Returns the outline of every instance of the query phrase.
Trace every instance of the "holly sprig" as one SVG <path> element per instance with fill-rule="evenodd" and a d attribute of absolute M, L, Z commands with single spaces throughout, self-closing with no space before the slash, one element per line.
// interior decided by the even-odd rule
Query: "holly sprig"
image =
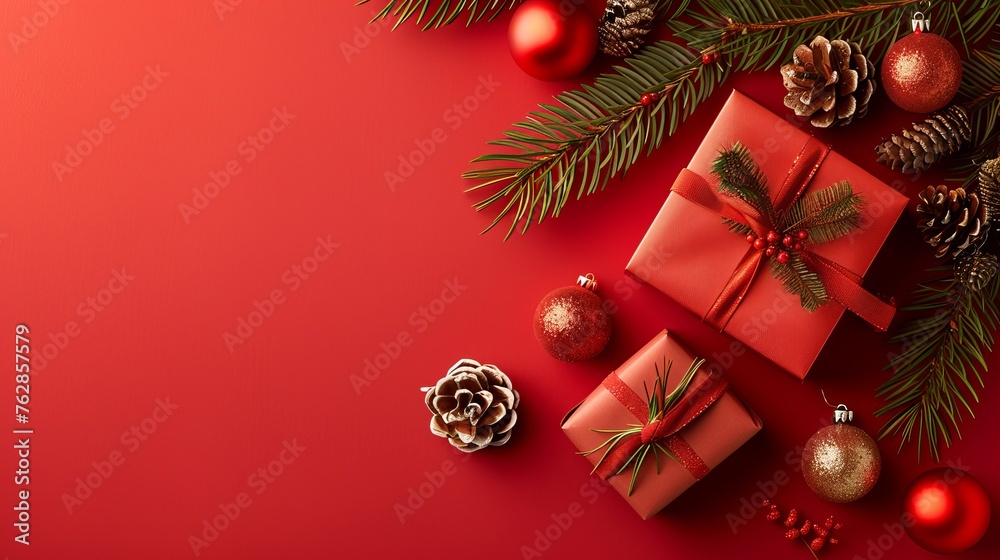
<path fill-rule="evenodd" d="M 595 432 L 612 434 L 606 441 L 596 448 L 578 453 L 587 456 L 605 449 L 601 458 L 595 465 L 591 474 L 597 471 L 612 450 L 626 439 L 632 437 L 639 437 L 645 425 L 662 419 L 665 414 L 670 411 L 683 396 L 700 367 L 705 363 L 705 359 L 695 359 L 672 392 L 667 393 L 666 383 L 672 364 L 665 359 L 662 374 L 658 364 L 653 364 L 656 372 L 652 390 L 643 382 L 649 412 L 646 424 L 630 424 L 624 429 L 591 429 Z M 651 452 L 656 463 L 657 474 L 661 473 L 658 453 L 662 453 L 666 456 L 676 461 L 677 457 L 658 441 L 650 441 L 649 443 L 641 444 L 613 475 L 619 475 L 631 466 L 632 472 L 628 493 L 631 496 L 640 469 Z"/>
<path fill-rule="evenodd" d="M 860 225 L 860 212 L 864 205 L 863 199 L 854 193 L 848 181 L 841 181 L 823 189 L 813 189 L 795 200 L 786 211 L 779 213 L 774 207 L 765 176 L 753 160 L 750 150 L 737 141 L 731 149 L 723 149 L 713 163 L 712 172 L 720 181 L 718 189 L 720 193 L 740 200 L 774 226 L 775 230 L 759 237 L 747 224 L 727 218 L 722 219 L 732 232 L 745 236 L 759 250 L 765 251 L 771 271 L 789 293 L 798 295 L 802 306 L 809 311 L 814 311 L 829 300 L 825 287 L 817 274 L 810 270 L 799 254 L 806 239 L 815 244 L 825 243 L 849 234 Z"/>

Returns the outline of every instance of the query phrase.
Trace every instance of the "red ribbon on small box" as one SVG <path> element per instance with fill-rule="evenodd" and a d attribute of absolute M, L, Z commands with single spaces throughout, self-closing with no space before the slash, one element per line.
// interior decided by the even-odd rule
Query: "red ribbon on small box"
<path fill-rule="evenodd" d="M 721 217 L 747 226 L 757 238 L 763 238 L 778 229 L 777 224 L 792 205 L 806 193 L 816 172 L 830 152 L 830 147 L 810 136 L 792 165 L 784 182 L 773 195 L 774 216 L 767 216 L 738 198 L 726 197 L 721 209 L 715 210 Z M 895 313 L 895 307 L 868 292 L 861 286 L 862 278 L 857 274 L 803 246 L 796 254 L 820 279 L 830 300 L 836 301 L 880 331 L 886 331 Z M 765 252 L 751 245 L 713 305 L 707 311 L 703 320 L 720 331 L 724 329 L 737 310 L 765 261 Z M 715 196 L 706 178 L 685 167 L 670 190 L 707 209 L 718 207 Z"/>
<path fill-rule="evenodd" d="M 638 419 L 642 427 L 640 431 L 631 433 L 612 445 L 595 468 L 595 472 L 605 480 L 621 471 L 642 445 L 661 444 L 671 451 L 676 460 L 698 481 L 711 470 L 678 432 L 702 414 L 726 392 L 729 383 L 717 372 L 711 371 L 701 382 L 694 386 L 682 387 L 683 396 L 668 409 L 661 412 L 651 420 L 648 403 L 613 372 L 604 379 L 603 385 L 622 405 Z M 633 468 L 637 470 L 640 466 L 638 459 Z"/>

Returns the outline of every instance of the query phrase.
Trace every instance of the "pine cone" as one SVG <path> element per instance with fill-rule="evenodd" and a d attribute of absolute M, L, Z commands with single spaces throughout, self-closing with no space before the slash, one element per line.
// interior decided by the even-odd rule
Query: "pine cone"
<path fill-rule="evenodd" d="M 598 28 L 599 36 L 599 49 L 606 54 L 621 57 L 629 56 L 643 45 L 645 35 L 650 31 L 655 15 L 651 0 L 608 0 L 605 12 L 602 17 Z"/>
<path fill-rule="evenodd" d="M 512 387 L 509 378 L 495 366 L 490 364 L 483 365 L 473 360 L 463 359 L 450 368 L 445 377 L 439 380 L 435 386 L 427 389 L 425 403 L 432 413 L 430 428 L 432 433 L 448 439 L 449 443 L 464 452 L 472 452 L 488 446 L 500 446 L 507 442 L 517 418 L 515 410 L 519 403 L 519 395 Z"/>
<path fill-rule="evenodd" d="M 990 216 L 1000 216 L 1000 157 L 983 162 L 979 170 L 978 176 L 979 184 L 978 193 L 981 203 L 985 205 Z"/>
<path fill-rule="evenodd" d="M 813 126 L 824 128 L 837 124 L 842 126 L 866 115 L 869 101 L 876 88 L 874 64 L 861 52 L 859 44 L 839 40 L 830 41 L 818 35 L 809 45 L 799 45 L 793 53 L 793 63 L 782 65 L 781 70 L 785 86 L 788 91 L 784 101 L 785 106 L 794 110 L 797 116 L 812 116 L 810 121 Z"/>
<path fill-rule="evenodd" d="M 893 134 L 889 140 L 884 140 L 875 148 L 878 155 L 878 162 L 886 164 L 892 169 L 901 169 L 904 174 L 928 168 L 943 156 L 950 155 L 960 150 L 971 138 L 972 133 L 968 113 L 964 106 L 952 105 L 926 118 L 923 122 L 913 124 L 911 129 L 904 130 L 899 134 Z"/>
<path fill-rule="evenodd" d="M 980 203 L 976 193 L 967 193 L 964 188 L 949 189 L 946 185 L 930 186 L 918 195 L 919 203 L 916 209 L 919 217 L 918 228 L 925 233 L 924 240 L 933 247 L 938 248 L 934 256 L 942 258 L 949 254 L 956 256 L 978 239 L 986 234 L 988 218 L 986 206 Z"/>
<path fill-rule="evenodd" d="M 1000 267 L 997 257 L 991 254 L 976 251 L 964 254 L 956 263 L 954 269 L 956 278 L 960 283 L 977 292 L 987 285 L 994 277 Z"/>

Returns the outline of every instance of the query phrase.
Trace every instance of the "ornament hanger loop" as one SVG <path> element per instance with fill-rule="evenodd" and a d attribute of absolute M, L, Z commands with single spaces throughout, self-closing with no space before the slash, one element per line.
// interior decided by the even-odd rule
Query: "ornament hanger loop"
<path fill-rule="evenodd" d="M 834 417 L 834 423 L 849 422 L 853 420 L 853 411 L 848 409 L 848 407 L 844 404 L 839 404 L 835 406 L 830 403 L 825 396 L 825 392 L 821 389 L 821 394 L 825 403 L 832 408 L 835 408 Z"/>
<path fill-rule="evenodd" d="M 916 11 L 913 15 L 911 22 L 912 29 L 914 33 L 930 32 L 931 19 L 921 11 Z M 930 3 L 928 1 L 927 6 L 929 7 Z"/>
<path fill-rule="evenodd" d="M 577 282 L 578 285 L 592 291 L 596 290 L 597 284 L 594 274 L 590 273 L 578 277 Z"/>

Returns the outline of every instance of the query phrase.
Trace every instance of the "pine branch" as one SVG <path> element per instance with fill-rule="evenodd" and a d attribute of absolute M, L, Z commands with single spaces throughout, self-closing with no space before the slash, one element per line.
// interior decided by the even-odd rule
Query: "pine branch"
<path fill-rule="evenodd" d="M 415 15 L 417 24 L 422 22 L 434 1 L 439 3 L 422 27 L 423 31 L 434 29 L 453 23 L 463 14 L 467 14 L 466 25 L 485 19 L 490 22 L 506 10 L 512 9 L 519 4 L 521 0 L 389 0 L 388 4 L 374 16 L 372 20 L 396 18 L 393 30 Z M 372 0 L 359 0 L 356 5 L 360 6 Z"/>
<path fill-rule="evenodd" d="M 1000 117 L 1000 46 L 993 44 L 983 51 L 975 52 L 970 60 L 965 61 L 959 95 L 967 100 L 966 106 L 969 110 L 973 134 L 972 147 L 960 157 L 955 159 L 951 170 L 956 174 L 956 180 L 963 180 L 964 186 L 968 187 L 975 182 L 977 169 L 986 160 L 997 157 L 997 150 L 1000 145 L 1000 129 L 997 125 Z"/>
<path fill-rule="evenodd" d="M 811 312 L 816 310 L 828 300 L 828 295 L 822 282 L 816 273 L 809 270 L 797 253 L 791 253 L 788 263 L 781 263 L 777 258 L 770 258 L 769 261 L 772 273 L 782 284 L 787 292 L 799 296 L 802 307 Z"/>
<path fill-rule="evenodd" d="M 1000 280 L 995 278 L 979 292 L 973 291 L 955 280 L 952 275 L 920 285 L 914 293 L 919 297 L 907 310 L 922 311 L 924 316 L 905 323 L 890 342 L 903 344 L 900 355 L 892 355 L 885 369 L 893 369 L 893 375 L 878 389 L 877 396 L 885 398 L 886 403 L 875 415 L 889 417 L 880 431 L 880 438 L 900 437 L 900 452 L 904 445 L 916 439 L 918 460 L 925 444 L 934 462 L 938 461 L 941 445 L 950 446 L 953 433 L 960 438 L 959 424 L 963 421 L 963 410 L 974 416 L 966 394 L 978 403 L 978 396 L 973 381 L 982 388 L 983 381 L 979 371 L 988 369 L 983 355 L 990 352 L 993 344 L 993 332 L 999 323 L 997 297 L 1000 292 Z"/>
<path fill-rule="evenodd" d="M 731 149 L 722 149 L 712 165 L 712 173 L 720 178 L 719 192 L 740 199 L 766 218 L 769 223 L 775 223 L 776 217 L 767 183 L 767 178 L 753 160 L 750 151 L 742 143 L 736 142 Z"/>
<path fill-rule="evenodd" d="M 787 60 L 796 46 L 810 41 L 817 34 L 860 41 L 876 61 L 901 32 L 908 32 L 908 22 L 918 0 L 888 0 L 872 2 L 819 0 L 788 5 L 765 0 L 703 0 L 698 7 L 684 11 L 684 18 L 667 21 L 676 36 L 697 53 L 664 40 L 646 48 L 610 73 L 598 77 L 595 85 L 557 95 L 555 105 L 545 104 L 505 133 L 506 139 L 489 142 L 505 151 L 481 156 L 472 161 L 487 165 L 465 173 L 462 177 L 480 182 L 469 190 L 486 189 L 492 191 L 474 207 L 480 211 L 498 204 L 500 209 L 486 230 L 490 230 L 511 213 L 513 217 L 507 237 L 520 225 L 524 234 L 532 222 L 558 216 L 575 191 L 577 199 L 604 189 L 611 177 L 623 177 L 642 153 L 651 154 L 733 70 L 760 70 L 772 68 Z M 958 0 L 934 11 L 936 31 L 947 37 L 963 36 L 962 45 L 981 39 L 1000 18 L 1000 0 Z M 700 59 L 700 55 L 722 54 L 722 60 L 704 65 Z M 642 94 L 656 94 L 648 104 L 642 104 Z"/>
<path fill-rule="evenodd" d="M 863 198 L 854 194 L 849 182 L 842 181 L 825 188 L 808 192 L 795 202 L 783 218 L 782 231 L 796 231 L 802 229 L 806 230 L 810 239 L 815 243 L 825 243 L 846 235 L 860 226 L 860 211 L 864 204 Z"/>

